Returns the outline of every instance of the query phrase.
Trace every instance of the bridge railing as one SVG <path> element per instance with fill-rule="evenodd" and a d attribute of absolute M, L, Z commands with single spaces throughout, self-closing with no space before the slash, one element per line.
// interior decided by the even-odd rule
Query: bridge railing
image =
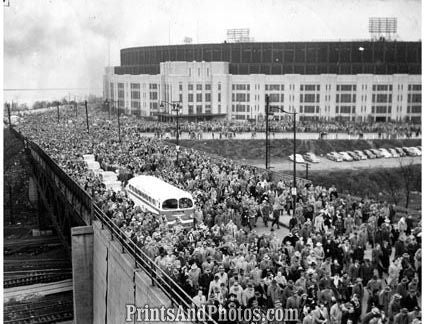
<path fill-rule="evenodd" d="M 172 278 L 151 259 L 135 242 L 125 235 L 125 233 L 96 205 L 92 203 L 92 197 L 54 162 L 36 143 L 29 141 L 17 131 L 12 128 L 14 134 L 20 139 L 24 141 L 30 150 L 33 150 L 44 163 L 49 171 L 59 178 L 59 179 L 80 201 L 91 212 L 92 218 L 89 223 L 95 218 L 101 222 L 103 228 L 107 228 L 111 235 L 111 240 L 117 240 L 122 247 L 122 252 L 128 253 L 134 260 L 136 268 L 142 269 L 151 279 L 153 285 L 159 287 L 164 294 L 169 298 L 174 306 L 182 306 L 185 311 L 192 307 L 192 297 L 187 294 L 176 281 Z M 211 318 L 206 316 L 208 323 L 217 323 Z"/>

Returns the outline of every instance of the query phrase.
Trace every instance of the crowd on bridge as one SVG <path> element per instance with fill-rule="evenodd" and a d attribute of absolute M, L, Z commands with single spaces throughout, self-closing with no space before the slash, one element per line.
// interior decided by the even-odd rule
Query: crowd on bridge
<path fill-rule="evenodd" d="M 299 314 L 299 322 L 307 324 L 328 323 L 336 324 L 357 323 L 420 323 L 421 273 L 421 235 L 420 222 L 407 215 L 399 218 L 391 204 L 355 199 L 348 196 L 342 198 L 335 187 L 326 188 L 308 183 L 298 186 L 295 212 L 289 184 L 282 180 L 272 181 L 264 171 L 229 160 L 213 158 L 201 152 L 182 147 L 177 153 L 175 147 L 160 140 L 144 137 L 139 128 L 153 126 L 142 121 L 128 118 L 123 121 L 121 142 L 117 141 L 117 131 L 106 118 L 96 117 L 88 134 L 83 120 L 69 120 L 58 123 L 53 113 L 28 117 L 18 128 L 23 134 L 38 144 L 76 181 L 89 193 L 93 195 L 96 203 L 122 230 L 128 239 L 134 242 L 191 297 L 195 305 L 214 304 L 224 312 L 232 307 L 269 309 L 273 308 L 296 309 Z M 123 182 L 136 175 L 145 174 L 153 175 L 192 193 L 196 203 L 193 228 L 168 227 L 165 219 L 136 207 L 123 191 L 106 190 L 99 179 L 84 166 L 82 154 L 93 153 L 104 170 L 119 170 L 120 178 Z M 272 229 L 282 226 L 278 221 L 281 215 L 290 215 L 289 232 L 283 239 L 278 237 L 275 231 L 260 235 L 256 231 L 257 226 L 268 226 Z"/>

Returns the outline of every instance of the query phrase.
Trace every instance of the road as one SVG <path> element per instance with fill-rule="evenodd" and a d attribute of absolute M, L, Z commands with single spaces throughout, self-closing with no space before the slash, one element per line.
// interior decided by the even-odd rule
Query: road
<path fill-rule="evenodd" d="M 330 133 L 323 138 L 330 140 L 334 139 L 347 140 L 358 140 L 360 139 L 358 135 L 350 135 L 346 133 Z M 319 139 L 319 133 L 315 132 L 300 132 L 296 134 L 296 138 L 302 140 L 315 140 Z M 236 137 L 231 138 L 234 139 L 257 139 L 255 140 L 265 139 L 265 133 L 257 133 L 255 138 L 252 138 L 251 133 L 247 132 L 242 133 L 236 133 Z M 275 139 L 293 139 L 293 132 L 285 132 L 281 133 L 270 134 L 269 138 L 272 140 Z M 212 132 L 201 133 L 203 134 L 201 140 L 209 140 L 213 139 L 217 140 L 220 139 L 218 132 L 210 133 Z M 378 133 L 364 133 L 363 138 L 361 139 L 368 140 L 379 139 Z M 182 140 L 186 140 L 190 139 L 188 132 L 184 132 L 178 137 Z M 149 137 L 154 137 L 154 133 L 143 133 L 144 136 Z M 406 139 L 406 136 L 399 136 L 393 139 Z M 413 133 L 412 139 L 420 139 L 421 135 L 417 137 Z M 172 134 L 168 134 L 169 139 L 176 139 Z M 384 133 L 380 139 L 387 139 L 388 137 Z M 226 140 L 227 138 L 223 136 L 220 140 Z"/>
<path fill-rule="evenodd" d="M 347 169 L 354 170 L 378 168 L 393 168 L 400 167 L 400 162 L 404 165 L 415 164 L 421 164 L 422 160 L 421 156 L 417 157 L 389 158 L 372 159 L 348 162 L 335 162 L 328 159 L 324 156 L 320 157 L 320 163 L 309 163 L 309 171 L 321 171 L 342 170 Z M 272 159 L 270 165 L 274 171 L 293 171 L 293 162 L 286 158 L 285 160 L 279 159 Z M 264 160 L 244 160 L 243 162 L 254 166 L 264 168 L 265 163 Z M 297 169 L 305 171 L 305 164 L 297 163 Z"/>

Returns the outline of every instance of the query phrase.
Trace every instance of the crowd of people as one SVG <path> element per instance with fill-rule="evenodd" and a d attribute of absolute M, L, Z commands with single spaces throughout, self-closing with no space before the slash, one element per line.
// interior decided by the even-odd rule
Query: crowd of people
<path fill-rule="evenodd" d="M 421 126 L 407 122 L 361 122 L 349 121 L 327 120 L 299 120 L 296 125 L 298 133 L 316 133 L 320 134 L 339 133 L 362 137 L 366 133 L 373 133 L 378 134 L 378 138 L 410 138 L 421 136 Z M 202 139 L 202 134 L 211 132 L 214 139 L 230 138 L 234 138 L 243 133 L 250 133 L 254 137 L 259 133 L 264 133 L 266 129 L 266 125 L 265 121 L 245 122 L 241 122 L 222 120 L 216 120 L 192 122 L 188 121 L 180 120 L 179 125 L 180 132 L 188 134 L 190 139 Z M 159 137 L 163 137 L 168 133 L 174 133 L 176 126 L 175 121 L 155 121 L 139 120 L 139 122 L 135 121 L 140 132 L 150 133 L 154 133 Z M 283 120 L 269 120 L 269 129 L 272 134 L 287 132 L 293 132 L 293 122 L 288 118 Z"/>
<path fill-rule="evenodd" d="M 421 273 L 421 236 L 420 221 L 407 215 L 400 217 L 388 203 L 340 197 L 335 187 L 325 188 L 310 183 L 299 187 L 297 191 L 297 204 L 294 212 L 290 184 L 283 181 L 271 181 L 264 171 L 226 159 L 217 159 L 195 150 L 181 147 L 179 152 L 170 144 L 154 138 L 146 138 L 140 131 L 144 121 L 127 118 L 123 120 L 120 143 L 116 128 L 101 114 L 91 115 L 90 133 L 85 132 L 85 120 L 77 119 L 71 113 L 63 113 L 63 120 L 58 124 L 54 113 L 49 113 L 28 117 L 18 127 L 20 132 L 38 144 L 76 181 L 95 198 L 95 202 L 122 230 L 128 239 L 133 241 L 192 298 L 193 305 L 215 304 L 223 313 L 233 307 L 271 309 L 295 309 L 299 315 L 297 322 L 306 324 L 327 323 L 337 324 L 356 323 L 420 323 Z M 192 193 L 196 205 L 193 228 L 167 227 L 166 219 L 135 206 L 124 190 L 117 192 L 106 190 L 100 179 L 86 168 L 81 155 L 93 153 L 104 170 L 117 170 L 124 184 L 129 178 L 142 174 L 152 175 Z M 281 215 L 290 215 L 289 233 L 282 238 L 272 230 L 281 226 L 278 220 Z M 255 229 L 261 225 L 273 229 L 265 234 L 259 235 Z"/>

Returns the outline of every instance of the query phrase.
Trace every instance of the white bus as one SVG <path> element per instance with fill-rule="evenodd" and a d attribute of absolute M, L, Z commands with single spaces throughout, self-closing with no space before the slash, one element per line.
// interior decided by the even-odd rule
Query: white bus
<path fill-rule="evenodd" d="M 128 196 L 132 199 L 134 203 L 142 208 L 158 215 L 165 215 L 169 226 L 173 225 L 178 221 L 185 227 L 191 227 L 193 224 L 194 202 L 191 194 L 172 185 L 156 177 L 142 175 L 133 178 L 129 180 L 126 189 Z"/>

